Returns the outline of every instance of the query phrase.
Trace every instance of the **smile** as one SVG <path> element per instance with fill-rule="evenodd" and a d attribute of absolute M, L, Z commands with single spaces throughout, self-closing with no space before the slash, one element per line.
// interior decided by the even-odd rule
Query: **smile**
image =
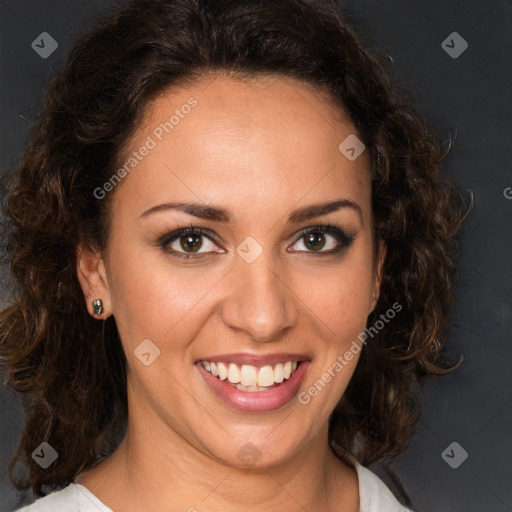
<path fill-rule="evenodd" d="M 284 381 L 289 379 L 297 368 L 299 362 L 295 361 L 289 361 L 273 365 L 266 365 L 261 367 L 245 364 L 240 366 L 234 363 L 201 361 L 202 366 L 212 375 L 220 380 L 229 383 L 239 390 L 247 392 L 265 392 L 275 388 Z"/>
<path fill-rule="evenodd" d="M 242 412 L 267 412 L 276 410 L 290 403 L 297 394 L 310 365 L 310 361 L 300 356 L 282 354 L 264 358 L 241 355 L 226 357 L 220 357 L 215 361 L 204 359 L 196 362 L 196 366 L 207 385 L 211 393 L 225 405 Z"/>

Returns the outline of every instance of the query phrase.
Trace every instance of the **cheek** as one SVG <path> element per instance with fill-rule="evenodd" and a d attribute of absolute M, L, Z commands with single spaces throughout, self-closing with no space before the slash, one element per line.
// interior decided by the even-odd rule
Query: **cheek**
<path fill-rule="evenodd" d="M 132 252 L 126 250 L 112 253 L 111 260 L 116 263 L 111 267 L 111 293 L 113 313 L 124 341 L 131 347 L 148 338 L 161 346 L 171 338 L 174 347 L 178 348 L 180 344 L 186 345 L 193 333 L 183 334 L 184 325 L 197 324 L 197 316 L 208 302 L 208 297 L 218 280 L 217 275 L 207 271 L 193 271 L 170 264 L 165 258 L 155 256 L 155 252 L 145 250 Z M 177 336 L 178 331 L 181 335 Z"/>
<path fill-rule="evenodd" d="M 355 336 L 364 329 L 368 315 L 370 311 L 373 286 L 371 248 L 366 244 L 361 244 L 359 249 L 347 254 L 347 258 L 327 271 L 315 271 L 295 284 L 304 303 L 325 326 L 328 334 L 342 340 Z"/>

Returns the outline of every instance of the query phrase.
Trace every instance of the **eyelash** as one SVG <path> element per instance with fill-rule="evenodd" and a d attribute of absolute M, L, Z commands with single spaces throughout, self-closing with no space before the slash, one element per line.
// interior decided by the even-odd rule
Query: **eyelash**
<path fill-rule="evenodd" d="M 315 226 L 309 227 L 299 232 L 293 245 L 310 234 L 318 234 L 319 233 L 331 235 L 337 240 L 339 244 L 336 248 L 329 251 L 298 251 L 316 255 L 330 255 L 338 253 L 342 250 L 349 247 L 356 237 L 347 233 L 343 230 L 331 224 L 321 224 Z M 177 239 L 190 235 L 205 236 L 215 243 L 216 241 L 212 233 L 208 230 L 191 226 L 190 228 L 184 228 L 162 235 L 157 238 L 157 242 L 160 247 L 169 254 L 179 259 L 187 260 L 201 257 L 209 253 L 188 254 L 173 250 L 170 251 L 166 250 L 167 246 Z"/>

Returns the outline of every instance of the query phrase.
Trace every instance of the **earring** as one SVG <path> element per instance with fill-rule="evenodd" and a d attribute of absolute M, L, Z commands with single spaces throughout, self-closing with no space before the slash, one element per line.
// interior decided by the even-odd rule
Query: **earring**
<path fill-rule="evenodd" d="M 94 313 L 96 315 L 101 315 L 103 312 L 103 303 L 101 299 L 97 299 L 92 302 Z"/>

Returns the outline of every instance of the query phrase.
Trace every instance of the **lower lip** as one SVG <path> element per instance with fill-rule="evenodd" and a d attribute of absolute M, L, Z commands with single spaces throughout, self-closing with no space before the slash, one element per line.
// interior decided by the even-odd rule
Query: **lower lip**
<path fill-rule="evenodd" d="M 264 412 L 276 410 L 288 403 L 295 397 L 307 371 L 309 365 L 309 361 L 302 361 L 289 379 L 284 381 L 281 385 L 269 391 L 251 392 L 247 392 L 239 390 L 233 386 L 219 379 L 206 370 L 199 361 L 196 365 L 213 393 L 231 407 L 238 410 L 246 412 Z"/>

